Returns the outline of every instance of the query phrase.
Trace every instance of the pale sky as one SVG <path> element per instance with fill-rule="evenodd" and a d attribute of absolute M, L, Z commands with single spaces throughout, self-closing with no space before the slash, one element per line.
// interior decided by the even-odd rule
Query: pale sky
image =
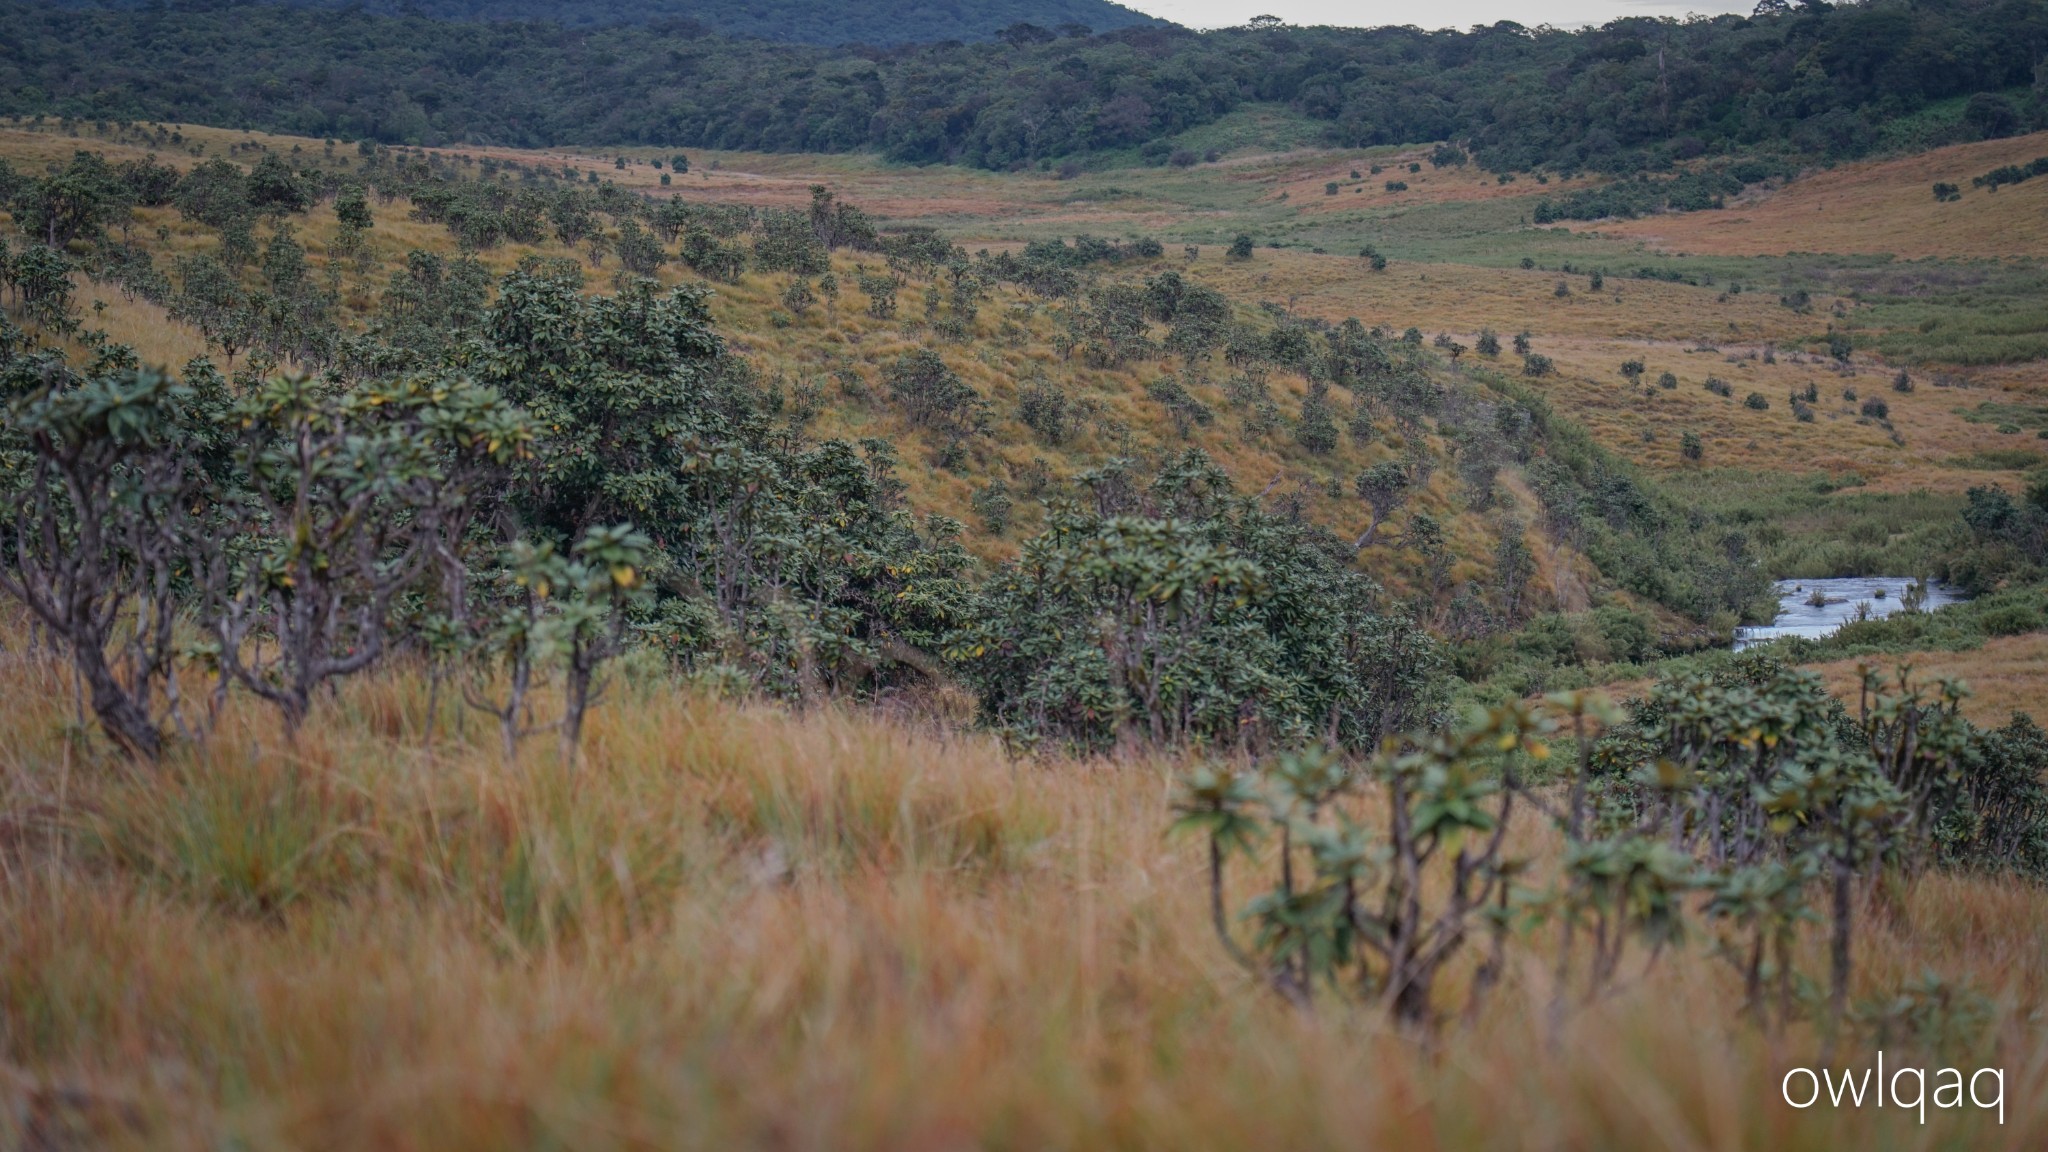
<path fill-rule="evenodd" d="M 1389 0 L 1119 0 L 1127 6 L 1189 27 L 1202 29 L 1240 25 L 1253 16 L 1269 13 L 1291 24 L 1363 27 L 1410 24 L 1427 29 L 1462 28 L 1508 19 L 1531 27 L 1547 23 L 1561 28 L 1602 23 L 1625 16 L 1684 17 L 1691 13 L 1713 15 L 1734 12 L 1748 14 L 1756 1 L 1706 0 L 1433 0 L 1428 4 L 1402 3 Z"/>

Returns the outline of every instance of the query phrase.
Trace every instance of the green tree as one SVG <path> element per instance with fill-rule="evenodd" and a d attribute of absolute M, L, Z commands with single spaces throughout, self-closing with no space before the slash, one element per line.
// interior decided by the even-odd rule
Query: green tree
<path fill-rule="evenodd" d="M 61 250 L 76 239 L 96 239 L 113 219 L 126 215 L 130 202 L 129 190 L 99 154 L 79 151 L 65 168 L 49 176 L 25 182 L 13 195 L 11 209 L 18 226 L 53 250 Z"/>
<path fill-rule="evenodd" d="M 191 550 L 201 534 L 191 510 L 207 483 L 199 457 L 217 395 L 201 395 L 166 376 L 129 371 L 82 379 L 60 370 L 57 381 L 15 401 L 0 436 L 0 482 L 11 511 L 0 523 L 0 592 L 22 604 L 62 643 L 104 731 L 124 752 L 153 761 L 162 753 L 166 723 L 179 721 L 177 591 Z"/>
<path fill-rule="evenodd" d="M 1328 399 L 1328 384 L 1320 380 L 1312 380 L 1294 431 L 1296 442 L 1313 455 L 1324 455 L 1335 449 L 1340 435 L 1331 415 Z"/>

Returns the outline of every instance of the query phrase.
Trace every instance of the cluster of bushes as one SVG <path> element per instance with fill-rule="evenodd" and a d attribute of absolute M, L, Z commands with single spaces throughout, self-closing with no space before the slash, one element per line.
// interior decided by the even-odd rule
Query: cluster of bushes
<path fill-rule="evenodd" d="M 2017 496 L 1998 486 L 1969 488 L 1963 518 L 1971 545 L 1942 557 L 1941 572 L 1944 578 L 1972 592 L 1984 592 L 2007 582 L 2022 584 L 2039 583 L 2048 573 L 2048 498 L 2048 477 L 2036 479 Z"/>
<path fill-rule="evenodd" d="M 1999 187 L 2023 182 L 2037 176 L 2048 174 L 2048 157 L 2040 157 L 2025 165 L 2005 165 L 1972 179 L 1972 186 L 1996 192 Z"/>
<path fill-rule="evenodd" d="M 5 442 L 4 592 L 27 605 L 76 662 L 106 731 L 135 754 L 154 757 L 168 738 L 203 739 L 213 704 L 232 686 L 272 701 L 295 727 L 328 683 L 398 651 L 424 658 L 500 722 L 508 756 L 518 751 L 530 697 L 546 678 L 562 689 L 568 754 L 604 661 L 636 645 L 659 652 L 681 671 L 787 696 L 892 692 L 950 668 L 980 689 L 987 719 L 1022 738 L 1096 747 L 1122 740 L 1265 744 L 1325 729 L 1361 746 L 1440 712 L 1444 684 L 1437 646 L 1385 599 L 1332 536 L 1231 493 L 1226 476 L 1196 453 L 1140 489 L 1118 464 L 1086 479 L 1095 507 L 1055 509 L 1050 530 L 977 590 L 954 522 L 914 519 L 902 506 L 887 443 L 809 442 L 710 330 L 701 292 L 625 277 L 614 295 L 589 296 L 574 262 L 530 260 L 494 286 L 476 261 L 415 254 L 388 291 L 378 324 L 313 376 L 278 377 L 258 363 L 224 375 L 201 359 L 173 378 L 141 371 L 118 344 L 81 370 L 19 328 L 0 327 L 0 385 L 10 406 Z M 917 350 L 884 372 L 891 397 L 913 421 L 954 442 L 986 429 L 986 404 L 929 350 Z M 1131 292 L 1139 317 L 1165 317 L 1189 348 L 1215 347 L 1220 301 L 1164 275 Z M 1279 354 L 1355 375 L 1382 357 L 1376 337 L 1353 325 Z M 170 637 L 182 625 L 209 637 L 211 690 L 174 690 L 195 668 Z M 983 518 L 1007 521 L 1005 491 L 977 499 Z M 895 253 L 907 262 L 938 255 L 911 243 Z"/>
<path fill-rule="evenodd" d="M 1471 1019 L 1504 975 L 1514 938 L 1540 924 L 1545 931 L 1555 1029 L 1576 1005 L 1592 1003 L 1699 935 L 1743 983 L 1743 1014 L 1773 1033 L 1802 1018 L 1840 1030 L 1868 1007 L 1849 998 L 1864 889 L 1884 874 L 1911 877 L 1935 865 L 2048 877 L 2048 736 L 2024 717 L 1988 733 L 1959 716 L 1955 695 L 1867 675 L 1865 708 L 1853 715 L 1813 677 L 1759 655 L 1733 660 L 1715 676 L 1667 678 L 1619 715 L 1583 692 L 1491 708 L 1453 731 L 1418 731 L 1365 759 L 1310 747 L 1248 766 L 1206 765 L 1184 779 L 1174 826 L 1208 841 L 1207 895 L 1222 948 L 1250 974 L 1303 1010 L 1324 999 L 1374 1004 L 1407 1026 L 1432 1030 L 1455 1018 Z M 1531 889 L 1506 846 L 1517 818 L 1549 820 L 1565 843 L 1560 871 Z M 1225 914 L 1228 873 L 1237 867 L 1268 873 L 1272 882 L 1232 920 Z M 1823 970 L 1805 970 L 1797 946 L 1802 922 L 1825 919 L 1829 941 Z M 1511 912 L 1522 901 L 1548 914 L 1526 919 Z"/>
<path fill-rule="evenodd" d="M 1155 259 L 1163 255 L 1163 246 L 1156 238 L 1142 237 L 1129 243 L 1083 235 L 1076 236 L 1072 246 L 1060 238 L 1029 242 L 1022 252 L 1022 261 L 1069 269 L 1079 269 L 1098 264 L 1116 265 L 1131 260 Z"/>
<path fill-rule="evenodd" d="M 1121 459 L 1080 476 L 1084 501 L 1054 505 L 1044 534 L 1025 543 L 1020 558 L 990 575 L 968 625 L 948 646 L 987 720 L 1025 740 L 1051 739 L 1092 749 L 1137 742 L 1191 742 L 1256 751 L 1320 738 L 1363 749 L 1395 731 L 1441 721 L 1447 695 L 1442 647 L 1411 622 L 1352 561 L 1354 550 L 1328 532 L 1237 493 L 1227 475 L 1203 454 L 1190 450 L 1143 483 Z"/>
<path fill-rule="evenodd" d="M 1555 201 L 1547 197 L 1539 201 L 1531 217 L 1539 225 L 1564 220 L 1628 219 L 1663 211 L 1683 212 L 1722 208 L 1725 197 L 1740 193 L 1744 186 L 1778 174 L 1777 168 L 1758 160 L 1725 168 L 1681 173 L 1667 178 L 1652 178 L 1646 173 L 1632 180 L 1619 180 L 1600 187 L 1578 191 Z"/>
<path fill-rule="evenodd" d="M 104 726 L 125 748 L 153 755 L 167 727 L 202 733 L 205 694 L 164 693 L 182 669 L 171 629 L 191 620 L 209 637 L 218 679 L 275 702 L 295 725 L 326 683 L 398 649 L 447 664 L 502 718 L 511 749 L 538 668 L 556 668 L 572 719 L 588 699 L 597 663 L 630 641 L 658 648 L 686 670 L 744 679 L 774 693 L 875 692 L 906 680 L 959 622 L 971 598 L 955 524 L 915 521 L 900 507 L 887 444 L 805 443 L 780 433 L 744 371 L 710 330 L 700 293 L 631 282 L 617 296 L 587 296 L 573 264 L 530 261 L 504 279 L 467 345 L 444 361 L 361 378 L 221 375 L 202 359 L 174 379 L 136 370 L 132 355 L 112 345 L 84 372 L 9 327 L 0 341 L 9 517 L 0 527 L 9 559 L 0 588 L 27 605 L 78 664 Z"/>
<path fill-rule="evenodd" d="M 675 259 L 711 280 L 734 282 L 746 269 L 824 277 L 834 248 L 878 252 L 895 271 L 962 264 L 965 255 L 926 227 L 879 231 L 864 213 L 817 186 L 805 210 L 764 209 L 639 196 L 605 181 L 586 188 L 531 168 L 517 185 L 497 166 L 471 177 L 452 164 L 367 146 L 355 173 L 293 166 L 266 151 L 249 170 L 219 157 L 184 173 L 146 160 L 111 167 L 98 154 L 80 151 L 67 167 L 45 178 L 27 179 L 0 165 L 0 188 L 13 216 L 35 238 L 19 253 L 0 244 L 0 272 L 27 316 L 60 327 L 69 323 L 70 273 L 74 268 L 162 306 L 197 329 L 231 370 L 244 352 L 257 356 L 259 369 L 283 363 L 353 375 L 436 354 L 471 330 L 488 294 L 488 279 L 471 254 L 506 244 L 555 242 L 584 252 L 594 267 L 613 257 L 628 276 L 648 276 Z M 332 263 L 325 283 L 311 274 L 289 218 L 330 199 L 340 223 L 333 254 L 344 260 L 362 251 L 374 223 L 373 201 L 389 204 L 409 201 L 413 219 L 445 226 L 463 255 L 452 261 L 418 251 L 386 288 L 367 338 L 344 331 L 337 312 L 338 264 Z M 133 207 L 167 205 L 219 234 L 217 246 L 158 268 L 147 250 L 114 236 L 128 231 Z M 270 220 L 271 238 L 259 245 L 256 225 Z"/>

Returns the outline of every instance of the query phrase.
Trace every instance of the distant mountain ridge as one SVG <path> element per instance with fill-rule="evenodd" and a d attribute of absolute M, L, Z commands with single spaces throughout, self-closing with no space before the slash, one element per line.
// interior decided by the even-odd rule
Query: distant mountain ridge
<path fill-rule="evenodd" d="M 1097 32 L 1169 23 L 1108 0 L 716 0 L 276 0 L 294 7 L 360 11 L 385 16 L 415 15 L 441 21 L 542 23 L 577 28 L 629 25 L 695 25 L 719 35 L 816 45 L 866 44 L 884 46 L 916 43 L 989 40 L 1024 24 L 1010 35 L 1045 38 L 1086 30 Z M 59 7 L 110 7 L 164 10 L 215 10 L 233 5 L 230 0 L 109 0 L 57 0 Z"/>

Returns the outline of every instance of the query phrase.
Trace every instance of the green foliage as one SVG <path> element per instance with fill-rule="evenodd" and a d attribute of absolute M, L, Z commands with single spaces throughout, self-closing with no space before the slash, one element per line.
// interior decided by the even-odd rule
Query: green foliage
<path fill-rule="evenodd" d="M 1196 427 L 1205 426 L 1213 422 L 1214 416 L 1213 410 L 1194 396 L 1181 381 L 1171 376 L 1160 376 L 1146 385 L 1146 396 L 1164 406 L 1181 439 L 1187 439 Z M 1334 429 L 1331 434 L 1334 442 Z"/>
<path fill-rule="evenodd" d="M 904 354 L 886 368 L 883 374 L 891 395 L 914 425 L 932 430 L 939 435 L 947 446 L 942 452 L 952 452 L 967 438 L 985 433 L 988 425 L 988 403 L 953 371 L 936 352 L 929 349 L 917 349 Z"/>
<path fill-rule="evenodd" d="M 970 504 L 977 516 L 981 518 L 985 530 L 992 535 L 1001 536 L 1007 532 L 1015 502 L 1009 494 L 1008 486 L 1002 479 L 995 479 L 976 491 L 971 499 Z"/>
<path fill-rule="evenodd" d="M 13 291 L 25 317 L 40 326 L 62 331 L 69 329 L 73 287 L 71 276 L 75 265 L 56 250 L 40 243 L 27 246 L 0 265 L 0 281 Z"/>
<path fill-rule="evenodd" d="M 178 184 L 173 201 L 184 218 L 221 230 L 245 218 L 254 211 L 247 178 L 240 168 L 224 159 L 215 157 L 193 168 Z"/>
<path fill-rule="evenodd" d="M 465 256 L 448 261 L 432 253 L 415 250 L 407 254 L 406 268 L 394 274 L 380 299 L 369 329 L 371 338 L 388 346 L 388 351 L 357 345 L 348 367 L 368 372 L 372 367 L 359 362 L 366 354 L 382 361 L 406 362 L 407 357 L 435 360 L 481 330 L 491 285 L 488 270 L 474 258 Z M 187 276 L 188 289 L 194 281 Z"/>
<path fill-rule="evenodd" d="M 1931 694 L 1900 677 L 1889 683 L 1866 668 L 1862 707 L 1853 716 L 1811 676 L 1759 656 L 1735 661 L 1715 679 L 1680 679 L 1661 683 L 1632 708 L 1631 720 L 1607 739 L 1598 754 L 1595 793 L 1609 805 L 1602 820 L 1630 822 L 1688 852 L 1723 877 L 1719 898 L 1726 909 L 1733 887 L 1753 882 L 1741 870 L 1780 865 L 1823 882 L 1829 894 L 1831 1012 L 1840 1020 L 1846 1011 L 1852 949 L 1855 877 L 1889 866 L 1920 868 L 1933 859 L 1944 823 L 1971 804 L 1965 768 L 1984 745 L 1983 736 L 1957 713 L 1957 694 L 1947 683 Z M 1761 1001 L 1759 958 L 1773 929 L 1764 918 L 1749 916 L 1748 974 L 1751 1008 Z"/>
<path fill-rule="evenodd" d="M 1577 543 L 1608 577 L 1636 594 L 1703 621 L 1722 615 L 1744 617 L 1759 609 L 1769 590 L 1753 538 L 1732 524 L 1694 514 L 1668 492 L 1592 442 L 1582 430 L 1555 418 L 1543 397 L 1529 386 L 1489 373 L 1481 376 L 1488 388 L 1516 409 L 1529 428 L 1523 439 L 1544 445 L 1545 454 L 1524 469 L 1542 510 L 1542 526 L 1549 538 Z M 1699 499 L 1688 485 L 1689 505 Z"/>
<path fill-rule="evenodd" d="M 1972 186 L 1994 192 L 2000 187 L 2023 182 L 2036 176 L 2048 174 L 2048 157 L 2040 157 L 2025 165 L 2006 165 L 1972 178 Z M 1937 193 L 1937 199 L 1944 198 Z"/>
<path fill-rule="evenodd" d="M 1530 217 L 1538 226 L 1562 220 L 1594 220 L 1611 217 L 1627 219 L 1660 211 L 1690 211 L 1722 208 L 1725 197 L 1741 192 L 1744 182 L 1725 171 L 1686 172 L 1664 179 L 1650 179 L 1647 174 L 1636 180 L 1621 180 L 1592 189 L 1572 193 L 1557 201 L 1546 198 L 1539 201 Z"/>
<path fill-rule="evenodd" d="M 266 152 L 247 176 L 246 189 L 249 206 L 259 214 L 280 215 L 305 212 L 311 205 L 315 191 L 277 155 Z"/>
<path fill-rule="evenodd" d="M 44 178 L 20 180 L 6 203 L 19 229 L 59 252 L 75 240 L 97 238 L 108 224 L 126 215 L 132 200 L 130 190 L 99 154 L 77 151 L 68 166 Z"/>
<path fill-rule="evenodd" d="M 1499 709 L 1451 735 L 1423 738 L 1404 752 L 1385 752 L 1366 763 L 1364 771 L 1319 747 L 1281 753 L 1253 771 L 1204 766 L 1185 781 L 1173 830 L 1205 834 L 1209 850 L 1208 883 L 1212 924 L 1231 958 L 1302 1009 L 1324 994 L 1379 1004 L 1405 1024 L 1428 1028 L 1437 1025 L 1436 982 L 1473 937 L 1486 934 L 1496 947 L 1474 976 L 1468 1000 L 1475 1007 L 1499 977 L 1515 863 L 1502 852 L 1513 814 L 1514 756 L 1543 753 L 1536 718 L 1523 708 Z M 1224 878 L 1228 861 L 1247 857 L 1268 838 L 1278 841 L 1278 876 L 1241 914 L 1254 928 L 1249 947 L 1238 942 L 1224 910 Z M 1387 797 L 1384 834 L 1377 840 L 1356 812 L 1368 781 Z"/>
<path fill-rule="evenodd" d="M 416 378 L 376 382 L 341 393 L 301 376 L 266 380 L 237 398 L 230 415 L 240 434 L 233 455 L 234 489 L 220 510 L 238 546 L 189 557 L 205 589 L 204 607 L 223 671 L 250 692 L 276 706 L 292 729 L 303 721 L 321 685 L 371 666 L 386 651 L 395 600 L 421 577 L 435 558 L 452 552 L 474 510 L 475 490 L 509 464 L 532 435 L 525 417 L 489 388 Z M 271 642 L 260 648 L 249 641 L 261 633 Z"/>
<path fill-rule="evenodd" d="M 1140 742 L 1259 747 L 1323 731 L 1362 747 L 1389 731 L 1438 715 L 1443 705 L 1442 659 L 1437 644 L 1388 608 L 1378 587 L 1349 564 L 1350 550 L 1307 524 L 1273 516 L 1233 492 L 1228 477 L 1196 451 L 1174 461 L 1143 491 L 1134 488 L 1123 462 L 1082 475 L 1094 507 L 1055 504 L 1045 533 L 1026 542 L 1020 559 L 992 574 L 948 651 L 977 692 L 984 719 L 1023 739 L 1097 748 Z"/>
<path fill-rule="evenodd" d="M 358 185 L 350 184 L 338 190 L 335 200 L 335 209 L 338 221 L 343 228 L 360 232 L 370 229 L 374 222 L 364 190 Z"/>
<path fill-rule="evenodd" d="M 1018 418 L 1050 445 L 1059 446 L 1079 432 L 1083 416 L 1082 406 L 1071 400 L 1060 386 L 1047 378 L 1040 376 L 1026 380 L 1020 387 Z"/>
<path fill-rule="evenodd" d="M 1359 765 L 1314 747 L 1273 757 L 1253 769 L 1204 766 L 1185 779 L 1174 828 L 1207 837 L 1210 920 L 1228 955 L 1304 1009 L 1324 993 L 1374 1001 L 1407 1025 L 1439 1024 L 1438 979 L 1476 939 L 1488 944 L 1465 982 L 1467 1019 L 1502 975 L 1509 934 L 1537 926 L 1554 928 L 1552 1027 L 1580 996 L 1593 1001 L 1620 978 L 1631 942 L 1646 949 L 1645 967 L 1691 938 L 1694 919 L 1711 925 L 1712 949 L 1742 973 L 1749 1016 L 1781 1027 L 1808 1006 L 1795 946 L 1817 888 L 1825 893 L 1831 932 L 1828 1010 L 1835 1026 L 1848 1023 L 1856 883 L 1886 868 L 1916 869 L 1938 858 L 1965 866 L 2038 868 L 2048 828 L 2048 738 L 2026 720 L 1985 735 L 1957 715 L 1952 691 L 1932 697 L 1901 678 L 1890 687 L 1868 672 L 1861 714 L 1853 717 L 1811 677 L 1757 655 L 1736 658 L 1714 679 L 1665 679 L 1621 717 L 1585 694 L 1551 695 L 1539 711 L 1518 703 L 1478 714 L 1449 734 L 1415 732 Z M 1503 853 L 1519 799 L 1550 818 L 1566 841 L 1562 870 L 1542 891 L 1517 890 L 1522 864 Z M 1275 884 L 1243 907 L 1252 937 L 1242 944 L 1225 910 L 1226 866 L 1238 860 L 1277 863 Z M 1944 993 L 1910 988 L 1895 1005 L 1858 1009 L 1900 1024 L 1946 1019 Z M 1550 736 L 1568 727 L 1577 762 L 1551 768 Z"/>
<path fill-rule="evenodd" d="M 221 424 L 221 395 L 213 387 L 187 388 L 162 375 L 120 369 L 84 378 L 8 339 L 0 341 L 0 366 L 9 408 L 0 432 L 0 490 L 10 511 L 0 522 L 0 592 L 23 605 L 62 643 L 105 731 L 129 754 L 155 760 L 162 750 L 165 724 L 186 722 L 178 711 L 176 625 L 179 607 L 176 586 L 205 537 L 191 507 L 208 486 L 200 456 Z M 13 336 L 1 317 L 0 336 Z"/>
<path fill-rule="evenodd" d="M 1995 873 L 2009 870 L 2037 880 L 2048 879 L 2048 735 L 2028 716 L 2016 713 L 2006 726 L 1993 730 L 1972 747 L 1962 769 L 1963 799 L 1936 830 L 1943 861 L 1952 866 Z"/>
<path fill-rule="evenodd" d="M 1313 455 L 1324 455 L 1334 450 L 1340 436 L 1331 415 L 1328 399 L 1328 385 L 1320 380 L 1312 380 L 1295 428 L 1295 440 L 1302 448 Z"/>

